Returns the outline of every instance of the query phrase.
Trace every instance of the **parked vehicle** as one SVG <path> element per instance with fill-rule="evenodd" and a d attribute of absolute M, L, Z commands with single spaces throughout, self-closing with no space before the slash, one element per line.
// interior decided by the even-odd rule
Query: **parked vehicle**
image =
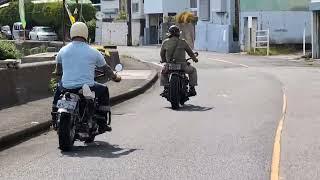
<path fill-rule="evenodd" d="M 29 34 L 29 38 L 30 40 L 47 41 L 54 41 L 58 40 L 58 36 L 57 35 L 52 28 L 43 26 L 37 26 L 33 27 Z"/>
<path fill-rule="evenodd" d="M 180 105 L 184 105 L 189 99 L 189 89 L 190 91 L 189 84 L 189 79 L 185 72 L 184 72 L 182 68 L 182 64 L 181 64 L 174 62 L 169 62 L 171 63 L 166 63 L 169 73 L 169 83 L 168 92 L 165 94 L 163 94 L 163 98 L 164 97 L 171 103 L 172 109 L 176 110 L 180 108 Z M 195 55 L 198 56 L 198 54 L 196 51 Z M 187 61 L 191 60 L 191 58 L 190 57 Z"/>
<path fill-rule="evenodd" d="M 63 94 L 57 104 L 58 109 L 57 114 L 57 126 L 56 128 L 59 140 L 59 148 L 63 151 L 68 151 L 72 149 L 75 140 L 79 140 L 88 143 L 90 143 L 94 141 L 96 135 L 101 134 L 105 132 L 99 132 L 99 122 L 105 121 L 104 117 L 99 116 L 96 111 L 99 106 L 95 93 L 91 91 L 88 85 L 84 85 L 82 88 L 73 90 L 64 90 Z M 122 65 L 118 64 L 115 68 L 118 73 L 122 70 Z M 108 118 L 108 123 L 111 124 L 111 113 L 109 109 Z M 96 77 L 102 77 L 100 75 Z"/>
<path fill-rule="evenodd" d="M 25 36 L 25 32 L 24 30 L 21 22 L 17 22 L 13 24 L 12 31 L 12 39 L 17 40 L 23 40 Z"/>
<path fill-rule="evenodd" d="M 7 26 L 2 26 L 1 29 L 1 33 L 5 38 L 10 39 L 12 38 L 12 34 L 10 28 L 10 26 L 6 25 Z"/>

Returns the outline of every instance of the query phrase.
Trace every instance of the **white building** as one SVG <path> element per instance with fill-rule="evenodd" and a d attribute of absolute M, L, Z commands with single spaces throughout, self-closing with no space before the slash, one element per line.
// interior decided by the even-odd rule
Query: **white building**
<path fill-rule="evenodd" d="M 132 14 L 132 44 L 135 45 L 142 45 L 143 43 L 144 32 L 145 24 L 144 5 L 144 0 L 132 0 L 131 10 Z"/>
<path fill-rule="evenodd" d="M 162 39 L 162 34 L 163 34 L 162 30 L 162 26 L 166 21 L 167 17 L 171 16 L 175 16 L 175 15 L 185 11 L 190 11 L 192 6 L 196 4 L 194 0 L 144 0 L 144 12 L 146 20 L 145 35 L 145 43 L 148 44 L 157 44 L 161 43 Z"/>

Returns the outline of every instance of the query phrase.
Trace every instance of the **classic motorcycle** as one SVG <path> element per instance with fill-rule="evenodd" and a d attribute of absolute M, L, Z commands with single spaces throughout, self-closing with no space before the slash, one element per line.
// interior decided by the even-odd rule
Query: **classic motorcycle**
<path fill-rule="evenodd" d="M 189 93 L 190 89 L 189 84 L 189 79 L 188 77 L 182 68 L 182 64 L 177 63 L 173 61 L 169 63 L 166 63 L 167 69 L 169 73 L 169 82 L 167 86 L 167 93 L 163 94 L 163 98 L 164 96 L 171 104 L 172 109 L 176 110 L 180 108 L 180 105 L 184 105 L 189 99 Z M 199 55 L 198 52 L 194 53 L 196 57 Z M 193 58 L 188 58 L 187 61 L 187 62 Z"/>
<path fill-rule="evenodd" d="M 75 90 L 64 90 L 57 104 L 58 109 L 57 114 L 57 125 L 56 130 L 58 135 L 59 143 L 59 148 L 63 151 L 68 151 L 72 149 L 73 145 L 76 140 L 83 141 L 86 143 L 90 143 L 94 141 L 95 136 L 106 132 L 99 132 L 99 124 L 105 121 L 105 117 L 100 116 L 96 111 L 99 106 L 95 93 L 91 91 L 89 86 L 85 84 L 82 88 Z M 123 68 L 121 64 L 118 64 L 115 68 L 116 72 L 120 72 Z M 109 109 L 108 116 L 108 126 L 111 122 L 111 112 Z M 101 73 L 98 77 L 104 76 Z"/>

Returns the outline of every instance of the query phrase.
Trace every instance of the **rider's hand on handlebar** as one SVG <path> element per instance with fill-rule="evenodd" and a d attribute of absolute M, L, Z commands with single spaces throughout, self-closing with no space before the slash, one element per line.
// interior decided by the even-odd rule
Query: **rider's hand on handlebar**
<path fill-rule="evenodd" d="M 122 80 L 121 76 L 120 76 L 116 74 L 112 80 L 115 82 L 120 82 Z"/>
<path fill-rule="evenodd" d="M 196 63 L 199 61 L 198 58 L 194 58 L 193 61 Z"/>

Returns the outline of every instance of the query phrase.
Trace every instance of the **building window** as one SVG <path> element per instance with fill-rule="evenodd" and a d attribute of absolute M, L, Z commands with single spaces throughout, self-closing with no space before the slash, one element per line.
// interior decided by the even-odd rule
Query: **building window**
<path fill-rule="evenodd" d="M 139 12 L 139 3 L 133 3 L 132 6 L 132 12 L 135 13 Z"/>
<path fill-rule="evenodd" d="M 190 8 L 197 8 L 197 0 L 190 0 Z"/>
<path fill-rule="evenodd" d="M 210 0 L 199 0 L 199 19 L 205 21 L 209 21 L 210 19 Z"/>

